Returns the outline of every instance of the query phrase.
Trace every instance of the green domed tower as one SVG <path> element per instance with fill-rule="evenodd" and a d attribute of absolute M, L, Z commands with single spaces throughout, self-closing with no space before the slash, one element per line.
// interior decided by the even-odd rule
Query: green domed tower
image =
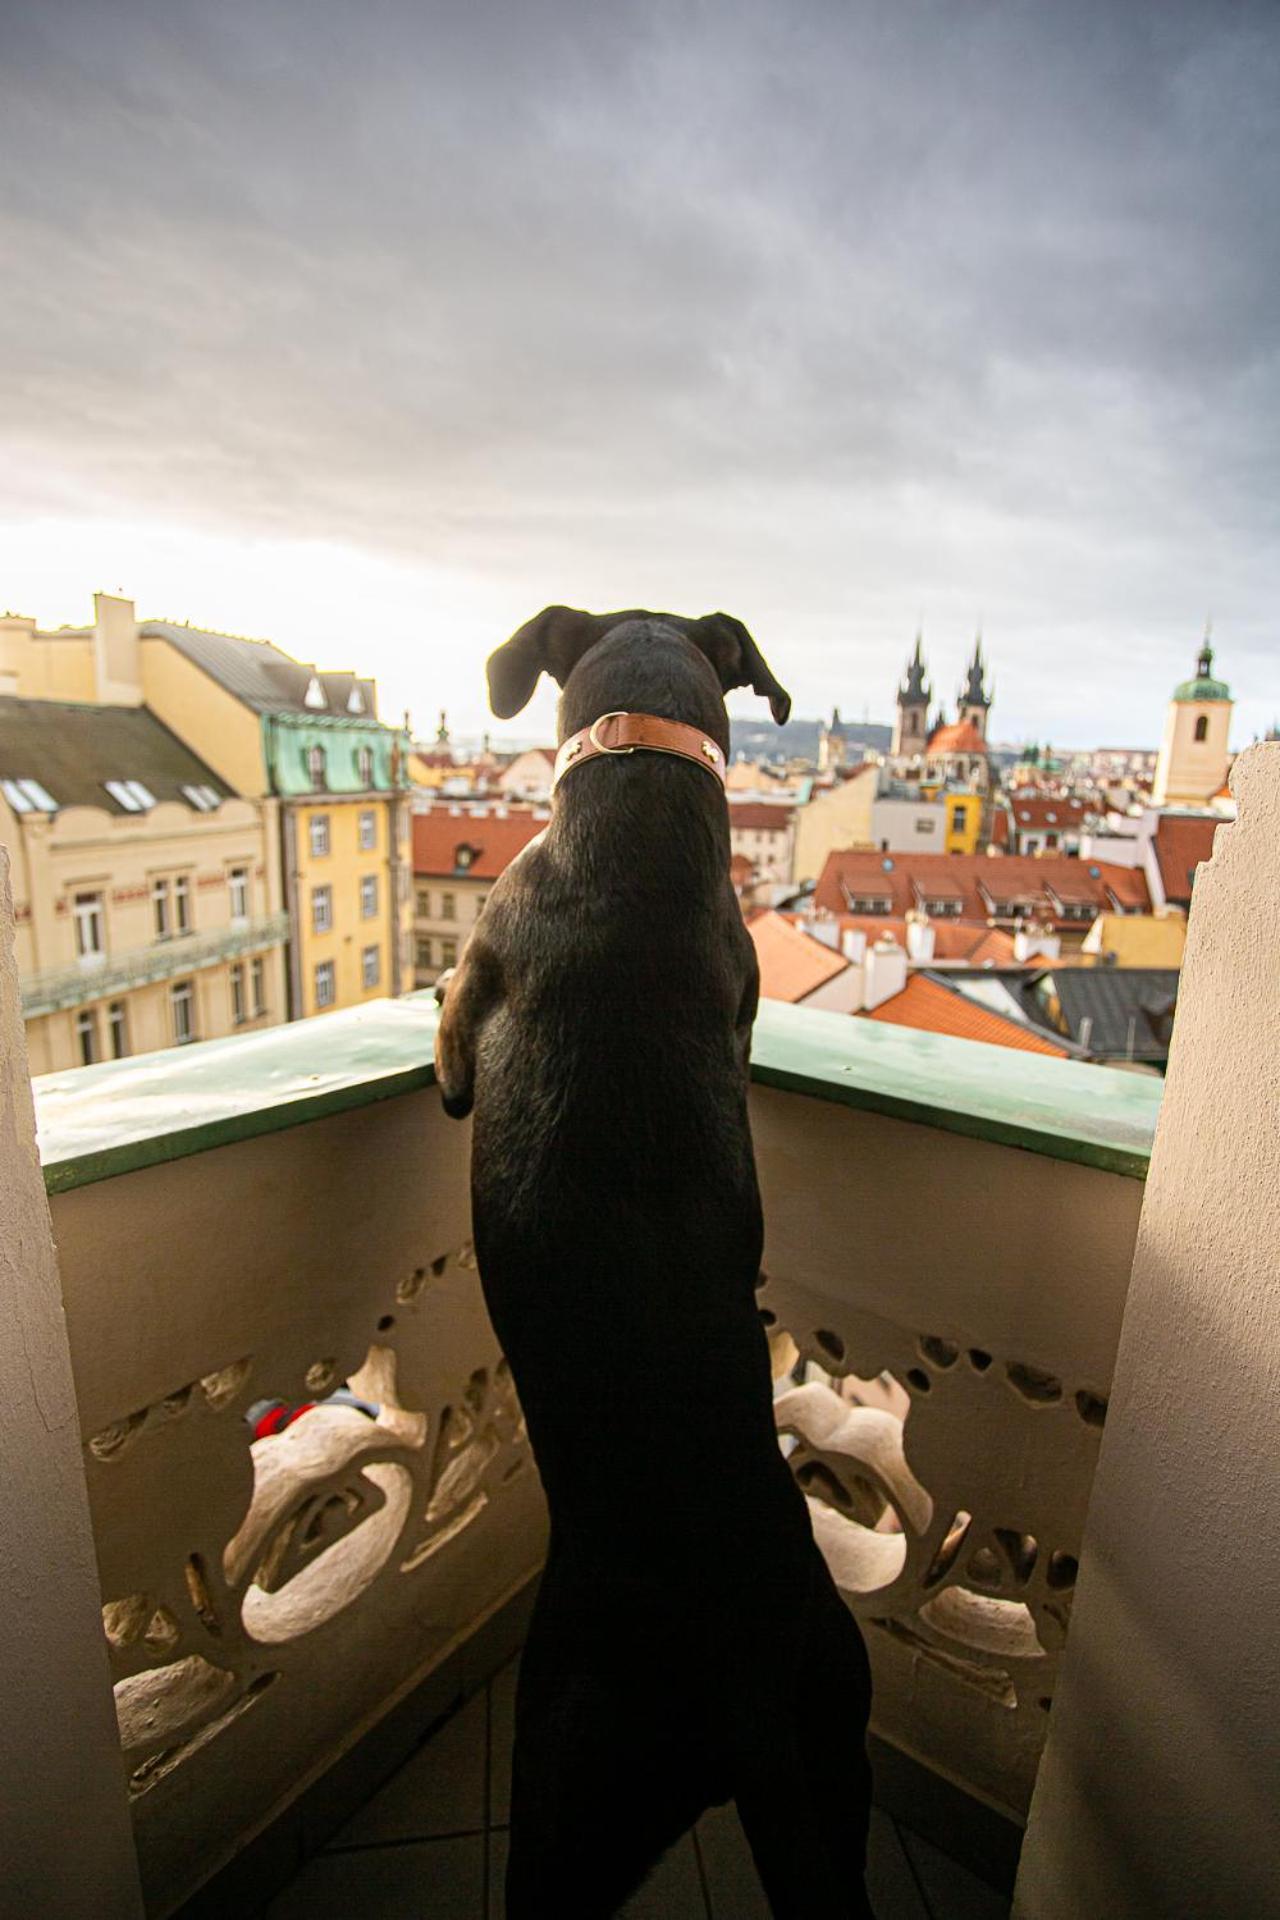
<path fill-rule="evenodd" d="M 1207 631 L 1197 659 L 1196 675 L 1175 687 L 1167 713 L 1165 731 L 1156 767 L 1153 800 L 1157 806 L 1204 805 L 1223 788 L 1230 762 L 1228 738 L 1233 703 L 1228 685 L 1213 675 L 1214 654 Z"/>

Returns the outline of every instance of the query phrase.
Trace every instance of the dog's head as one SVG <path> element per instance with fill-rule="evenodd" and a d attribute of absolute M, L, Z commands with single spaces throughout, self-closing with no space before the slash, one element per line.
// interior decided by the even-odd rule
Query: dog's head
<path fill-rule="evenodd" d="M 634 610 L 597 615 L 563 606 L 549 606 L 527 623 L 490 656 L 487 668 L 492 710 L 499 718 L 511 718 L 528 703 L 541 672 L 548 672 L 562 688 L 579 660 L 613 629 L 631 620 L 656 619 L 682 632 L 705 655 L 717 673 L 723 691 L 747 685 L 769 701 L 774 720 L 780 725 L 787 720 L 792 702 L 771 671 L 748 630 L 739 620 L 721 612 L 694 618 Z"/>

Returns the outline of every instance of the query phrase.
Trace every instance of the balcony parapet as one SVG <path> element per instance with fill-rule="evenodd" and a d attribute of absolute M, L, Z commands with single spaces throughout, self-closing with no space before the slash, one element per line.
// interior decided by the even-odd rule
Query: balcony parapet
<path fill-rule="evenodd" d="M 34 1082 L 41 1154 L 48 1190 L 55 1193 L 434 1085 L 433 1046 L 438 1013 L 431 989 L 311 1020 L 40 1077 Z M 764 1001 L 753 1034 L 752 1077 L 759 1085 L 1142 1179 L 1148 1165 L 1162 1082 L 1075 1063 L 1041 1058 Z"/>
<path fill-rule="evenodd" d="M 545 1516 L 510 1378 L 485 1315 L 470 1244 L 467 1129 L 446 1120 L 433 1087 L 434 995 L 425 993 L 187 1048 L 43 1077 L 34 1082 L 40 1144 L 59 1255 L 125 1766 L 149 1911 L 167 1913 L 249 1834 L 530 1577 L 544 1550 Z M 879 1734 L 1016 1817 L 1026 1806 L 1047 1721 L 1120 1324 L 1160 1083 L 925 1035 L 881 1033 L 874 1024 L 767 1005 L 756 1027 L 751 1112 L 767 1222 L 761 1309 L 775 1351 L 778 1422 L 838 1586 L 868 1635 Z M 254 1440 L 245 1415 L 259 1397 L 312 1403 L 346 1382 L 367 1410 L 320 1404 L 279 1435 Z"/>
<path fill-rule="evenodd" d="M 220 962 L 259 953 L 281 945 L 288 938 L 288 915 L 280 913 L 257 920 L 156 943 L 117 954 L 104 955 L 96 965 L 79 964 L 40 970 L 25 976 L 21 982 L 21 1002 L 24 1019 L 74 1008 L 113 995 L 192 973 Z"/>

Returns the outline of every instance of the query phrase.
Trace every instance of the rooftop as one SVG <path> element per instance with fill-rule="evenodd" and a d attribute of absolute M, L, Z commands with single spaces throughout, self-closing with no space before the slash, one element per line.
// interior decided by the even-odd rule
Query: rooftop
<path fill-rule="evenodd" d="M 1016 1023 L 990 1008 L 968 1000 L 960 990 L 920 972 L 908 978 L 905 989 L 862 1017 L 889 1024 L 1059 1059 L 1067 1059 L 1068 1049 L 1054 1044 L 1047 1036 Z"/>
<path fill-rule="evenodd" d="M 844 971 L 849 963 L 844 955 L 818 940 L 780 913 L 770 911 L 757 916 L 749 923 L 749 932 L 757 953 L 760 969 L 760 990 L 763 997 L 795 1005 Z"/>
<path fill-rule="evenodd" d="M 97 807 L 121 815 L 145 810 L 138 804 L 123 804 L 105 784 L 140 783 L 156 804 L 171 801 L 201 812 L 183 789 L 206 788 L 220 799 L 230 796 L 231 788 L 146 708 L 2 697 L 0 701 L 0 779 L 36 779 L 61 809 L 73 806 Z"/>
<path fill-rule="evenodd" d="M 1091 903 L 1099 910 L 1149 911 L 1151 903 L 1145 879 L 1140 870 L 1062 856 L 1024 856 L 964 854 L 883 855 L 861 849 L 830 853 L 814 891 L 814 907 L 838 914 L 859 898 L 888 897 L 892 914 L 901 916 L 927 898 L 959 892 L 964 899 L 963 919 L 984 923 L 993 916 L 1006 917 L 1015 906 L 1067 925 L 1076 919 L 1061 912 L 1059 902 Z"/>
<path fill-rule="evenodd" d="M 320 671 L 309 664 L 299 662 L 269 641 L 248 639 L 165 621 L 149 621 L 139 624 L 141 638 L 164 638 L 243 704 L 260 713 L 303 713 L 313 716 L 363 717 L 376 722 L 376 683 L 344 671 Z"/>
<path fill-rule="evenodd" d="M 521 810 L 456 813 L 444 806 L 413 814 L 413 869 L 418 876 L 495 879 L 548 824 L 545 811 Z"/>

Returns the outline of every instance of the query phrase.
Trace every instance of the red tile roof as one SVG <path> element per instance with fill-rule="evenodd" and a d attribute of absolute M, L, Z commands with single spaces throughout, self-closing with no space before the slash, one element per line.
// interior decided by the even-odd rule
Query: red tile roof
<path fill-rule="evenodd" d="M 1017 829 L 1035 832 L 1056 830 L 1079 825 L 1088 809 L 1085 802 L 1078 797 L 1019 792 L 1012 797 L 1011 804 Z"/>
<path fill-rule="evenodd" d="M 993 965 L 1003 967 L 1044 963 L 1021 963 L 1016 960 L 1014 941 L 1010 935 L 986 924 L 956 919 L 934 918 L 930 922 L 934 935 L 933 960 L 939 963 L 965 962 L 971 966 Z M 835 919 L 841 938 L 848 930 L 864 933 L 869 943 L 888 933 L 905 951 L 907 947 L 907 928 L 905 918 L 840 913 Z M 794 924 L 800 917 L 788 914 Z"/>
<path fill-rule="evenodd" d="M 987 743 L 971 721 L 957 721 L 936 728 L 927 740 L 927 754 L 969 754 L 986 755 Z"/>
<path fill-rule="evenodd" d="M 1156 857 L 1166 897 L 1170 903 L 1186 905 L 1190 900 L 1195 866 L 1211 857 L 1215 831 L 1220 822 L 1208 816 L 1164 814 L 1158 820 L 1154 842 Z"/>
<path fill-rule="evenodd" d="M 731 797 L 729 805 L 730 824 L 733 829 L 759 830 L 785 832 L 791 824 L 794 809 L 784 805 L 766 802 L 734 801 Z"/>
<path fill-rule="evenodd" d="M 794 1004 L 801 1001 L 844 970 L 849 964 L 843 955 L 826 946 L 776 912 L 767 912 L 751 920 L 748 929 L 759 958 L 762 996 Z"/>
<path fill-rule="evenodd" d="M 1068 1058 L 1068 1051 L 1040 1035 L 922 974 L 911 975 L 904 990 L 862 1017 L 881 1022 L 1058 1058 Z"/>
<path fill-rule="evenodd" d="M 1142 871 L 1065 856 L 1026 856 L 945 854 L 885 855 L 860 849 L 830 853 L 815 889 L 814 906 L 836 914 L 847 910 L 852 899 L 886 898 L 890 914 L 901 916 L 927 898 L 955 897 L 959 887 L 963 901 L 962 919 L 981 922 L 1029 910 L 1062 926 L 1080 923 L 1060 910 L 1064 904 L 1091 903 L 1100 911 L 1151 911 L 1151 903 Z"/>
<path fill-rule="evenodd" d="M 420 876 L 495 879 L 527 844 L 548 825 L 547 818 L 530 809 L 508 809 L 504 816 L 491 809 L 481 810 L 439 807 L 412 815 L 414 873 Z M 460 868 L 456 852 L 461 846 L 473 850 L 470 864 Z"/>

